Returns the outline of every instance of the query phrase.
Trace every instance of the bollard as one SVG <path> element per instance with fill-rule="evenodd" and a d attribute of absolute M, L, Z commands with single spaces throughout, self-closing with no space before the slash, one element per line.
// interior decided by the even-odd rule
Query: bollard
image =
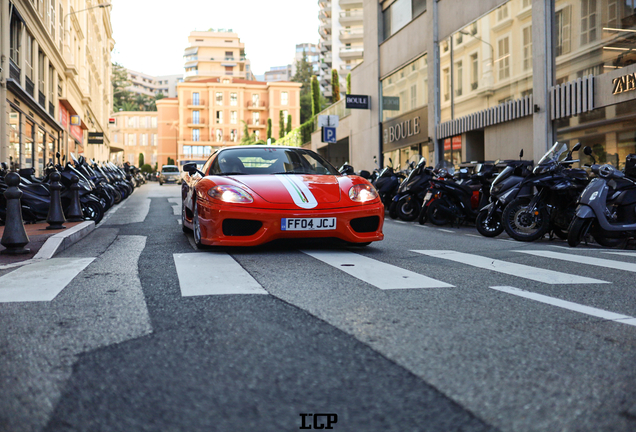
<path fill-rule="evenodd" d="M 80 179 L 74 174 L 71 179 L 72 183 L 70 187 L 71 193 L 71 202 L 68 208 L 66 217 L 69 222 L 79 222 L 84 220 L 81 206 L 79 193 L 80 187 L 78 183 Z"/>
<path fill-rule="evenodd" d="M 53 171 L 50 175 L 51 185 L 50 183 L 51 199 L 47 220 L 49 226 L 45 229 L 50 230 L 66 229 L 66 227 L 62 225 L 66 220 L 62 209 L 60 193 L 62 187 L 59 182 L 61 178 L 60 174 L 56 171 Z"/>
<path fill-rule="evenodd" d="M 30 249 L 23 247 L 29 243 L 29 239 L 27 235 L 23 224 L 20 199 L 22 195 L 22 191 L 17 187 L 20 182 L 20 176 L 16 173 L 12 172 L 5 175 L 5 181 L 9 188 L 3 193 L 6 200 L 6 215 L 4 231 L 0 242 L 6 249 L 1 251 L 2 254 L 14 255 L 30 253 Z"/>

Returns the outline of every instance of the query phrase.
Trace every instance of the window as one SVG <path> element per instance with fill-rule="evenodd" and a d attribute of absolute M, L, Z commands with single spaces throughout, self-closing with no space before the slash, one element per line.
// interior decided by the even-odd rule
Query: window
<path fill-rule="evenodd" d="M 427 94 L 427 57 L 425 54 L 382 80 L 381 84 L 382 88 L 382 111 L 383 121 L 393 118 L 410 110 L 418 108 L 428 103 Z"/>
<path fill-rule="evenodd" d="M 232 66 L 225 66 L 225 75 L 231 76 L 232 74 L 233 76 L 233 71 L 234 67 Z M 224 79 L 224 83 L 227 81 L 225 80 Z M 227 80 L 228 81 L 229 83 L 229 80 Z"/>
<path fill-rule="evenodd" d="M 183 148 L 183 154 L 186 156 L 191 156 L 192 154 L 192 146 L 186 145 L 188 146 L 184 145 Z"/>
<path fill-rule="evenodd" d="M 220 111 L 216 111 L 216 124 L 222 124 L 223 122 L 223 111 L 218 110 Z"/>
<path fill-rule="evenodd" d="M 62 4 L 60 2 L 59 8 L 59 12 L 58 16 L 59 22 L 59 31 L 58 29 L 59 35 L 58 33 L 59 41 L 59 48 L 62 52 L 63 48 L 63 38 L 64 40 L 63 22 L 64 12 Z"/>
<path fill-rule="evenodd" d="M 475 90 L 478 88 L 479 68 L 478 59 L 478 55 L 478 53 L 471 54 L 470 58 L 471 62 L 471 90 Z"/>
<path fill-rule="evenodd" d="M 151 137 L 151 146 L 157 146 L 157 134 L 152 134 Z"/>
<path fill-rule="evenodd" d="M 443 87 L 444 101 L 449 101 L 450 99 L 450 70 L 451 69 L 447 68 L 443 70 Z"/>
<path fill-rule="evenodd" d="M 464 62 L 460 61 L 455 64 L 456 70 L 455 96 L 461 96 L 463 93 L 463 63 Z"/>
<path fill-rule="evenodd" d="M 216 138 L 216 142 L 222 142 L 223 140 L 223 134 L 222 129 L 216 129 L 215 134 Z"/>
<path fill-rule="evenodd" d="M 21 42 L 21 36 L 22 24 L 20 20 L 14 15 L 11 20 L 10 29 L 10 58 L 16 66 L 20 66 Z"/>
<path fill-rule="evenodd" d="M 258 141 L 260 138 L 260 132 L 261 131 L 258 130 L 254 131 L 255 136 Z"/>
<path fill-rule="evenodd" d="M 157 128 L 157 117 L 152 117 L 151 120 L 151 127 L 153 128 Z"/>
<path fill-rule="evenodd" d="M 197 142 L 200 141 L 200 129 L 193 129 L 192 132 L 192 140 L 193 142 Z"/>
<path fill-rule="evenodd" d="M 136 141 L 137 135 L 133 133 L 131 134 L 127 134 L 127 145 L 130 146 L 136 146 Z"/>
<path fill-rule="evenodd" d="M 527 71 L 532 69 L 532 25 L 527 27 L 523 28 L 522 32 L 523 46 L 523 70 Z"/>
<path fill-rule="evenodd" d="M 147 146 L 148 144 L 148 134 L 140 134 L 140 145 L 143 146 Z"/>
<path fill-rule="evenodd" d="M 570 40 L 571 36 L 571 22 L 570 18 L 571 12 L 571 7 L 568 6 L 556 12 L 555 17 L 556 34 L 557 38 L 556 45 L 556 52 L 555 54 L 557 57 L 570 52 L 571 48 L 571 44 Z"/>
<path fill-rule="evenodd" d="M 252 94 L 252 106 L 258 106 L 259 104 L 259 94 Z"/>
<path fill-rule="evenodd" d="M 410 105 L 412 107 L 416 107 L 418 106 L 417 101 L 417 87 L 416 85 L 412 85 L 410 89 L 410 100 L 411 98 Z"/>
<path fill-rule="evenodd" d="M 238 134 L 236 129 L 232 129 L 230 132 L 230 139 L 232 142 L 236 142 L 238 137 Z"/>
<path fill-rule="evenodd" d="M 56 9 L 55 0 L 50 0 L 50 31 L 52 39 L 55 40 L 55 36 L 56 16 L 55 18 Z"/>
<path fill-rule="evenodd" d="M 226 51 L 225 54 L 225 60 L 234 60 L 234 55 L 233 51 Z"/>
<path fill-rule="evenodd" d="M 498 41 L 498 57 L 496 61 L 498 64 L 498 76 L 500 81 L 506 79 L 510 77 L 510 52 L 509 37 L 504 37 Z"/>
<path fill-rule="evenodd" d="M 523 0 L 522 5 L 522 7 L 523 9 L 531 7 L 532 1 L 533 0 Z"/>
<path fill-rule="evenodd" d="M 238 104 L 238 97 L 237 93 L 233 92 L 231 93 L 230 94 L 230 105 L 233 106 L 237 106 Z"/>
<path fill-rule="evenodd" d="M 25 46 L 24 44 L 25 64 L 25 74 L 32 82 L 33 78 L 33 37 L 26 31 Z"/>
<path fill-rule="evenodd" d="M 594 42 L 597 38 L 597 0 L 581 0 L 581 45 L 583 45 Z"/>
<path fill-rule="evenodd" d="M 221 106 L 223 105 L 223 93 L 221 92 L 216 92 L 216 105 Z"/>
<path fill-rule="evenodd" d="M 287 127 L 289 114 L 287 110 L 283 110 L 283 119 L 285 127 Z"/>
<path fill-rule="evenodd" d="M 192 105 L 199 105 L 200 103 L 200 94 L 197 92 L 193 93 L 192 94 Z"/>
<path fill-rule="evenodd" d="M 196 125 L 200 124 L 200 111 L 194 111 L 192 112 L 193 116 L 192 119 L 192 123 Z"/>
<path fill-rule="evenodd" d="M 395 0 L 388 8 L 383 11 L 382 15 L 384 30 L 384 39 L 388 39 L 392 35 L 398 32 L 402 28 L 422 13 L 426 11 L 426 0 Z"/>
<path fill-rule="evenodd" d="M 237 122 L 237 111 L 230 111 L 230 123 L 232 124 L 236 124 Z"/>
<path fill-rule="evenodd" d="M 55 79 L 56 75 L 55 70 L 53 66 L 49 65 L 49 75 L 48 79 L 49 87 L 49 103 L 53 104 L 54 103 L 55 93 Z"/>
<path fill-rule="evenodd" d="M 608 13 L 607 26 L 611 28 L 618 28 L 619 26 L 617 18 L 618 18 L 618 9 L 617 0 L 608 0 L 607 9 Z M 629 2 L 631 0 L 628 0 L 628 4 Z"/>
<path fill-rule="evenodd" d="M 288 92 L 281 92 L 281 105 L 288 105 Z"/>
<path fill-rule="evenodd" d="M 509 18 L 509 15 L 508 4 L 504 4 L 504 5 L 497 9 L 497 21 L 500 22 L 505 20 Z"/>
<path fill-rule="evenodd" d="M 259 125 L 260 123 L 260 113 L 258 112 L 254 112 L 253 115 L 253 124 L 255 125 Z"/>

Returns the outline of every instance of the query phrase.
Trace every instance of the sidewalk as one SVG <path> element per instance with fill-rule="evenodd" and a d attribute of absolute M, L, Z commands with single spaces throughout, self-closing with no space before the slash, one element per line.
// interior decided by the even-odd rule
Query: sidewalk
<path fill-rule="evenodd" d="M 8 255 L 0 254 L 0 269 L 9 268 L 30 263 L 33 259 L 37 260 L 48 259 L 57 253 L 69 247 L 87 235 L 96 228 L 94 221 L 85 221 L 83 222 L 67 222 L 63 224 L 66 228 L 59 230 L 47 230 L 48 223 L 44 222 L 25 225 L 26 232 L 29 238 L 29 242 L 25 247 L 30 249 L 30 253 L 22 255 Z M 0 226 L 0 239 L 3 234 L 5 226 Z M 4 246 L 0 245 L 0 250 L 5 250 Z"/>

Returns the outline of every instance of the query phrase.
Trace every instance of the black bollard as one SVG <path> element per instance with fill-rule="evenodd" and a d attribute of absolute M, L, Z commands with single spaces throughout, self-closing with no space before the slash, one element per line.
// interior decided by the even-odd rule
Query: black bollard
<path fill-rule="evenodd" d="M 79 222 L 84 220 L 80 200 L 79 191 L 81 188 L 78 183 L 80 179 L 74 174 L 71 179 L 72 183 L 70 187 L 71 193 L 71 202 L 67 211 L 66 217 L 69 222 Z"/>
<path fill-rule="evenodd" d="M 4 194 L 6 201 L 6 215 L 4 231 L 0 242 L 6 249 L 2 250 L 0 253 L 11 255 L 26 254 L 30 253 L 30 249 L 23 247 L 30 242 L 25 230 L 22 218 L 20 197 L 22 196 L 22 191 L 17 187 L 20 183 L 20 176 L 16 173 L 12 172 L 5 175 L 5 181 L 8 187 Z"/>
<path fill-rule="evenodd" d="M 46 229 L 51 230 L 65 229 L 66 227 L 62 225 L 66 220 L 62 209 L 60 193 L 62 187 L 59 182 L 61 178 L 60 174 L 56 171 L 55 171 L 50 174 L 50 181 L 51 201 L 47 218 L 49 225 Z"/>

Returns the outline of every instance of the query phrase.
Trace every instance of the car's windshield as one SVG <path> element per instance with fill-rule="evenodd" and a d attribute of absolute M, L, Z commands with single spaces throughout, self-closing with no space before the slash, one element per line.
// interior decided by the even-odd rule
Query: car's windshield
<path fill-rule="evenodd" d="M 226 149 L 219 154 L 212 166 L 211 175 L 263 174 L 317 174 L 340 175 L 337 169 L 319 155 L 309 150 L 269 147 L 261 148 L 240 148 Z"/>
<path fill-rule="evenodd" d="M 162 170 L 163 173 L 178 173 L 179 171 L 180 170 L 176 167 L 163 167 Z"/>
<path fill-rule="evenodd" d="M 568 149 L 567 144 L 563 142 L 556 142 L 553 146 L 539 161 L 539 165 L 544 164 L 551 162 L 558 162 L 563 154 L 567 153 Z"/>

